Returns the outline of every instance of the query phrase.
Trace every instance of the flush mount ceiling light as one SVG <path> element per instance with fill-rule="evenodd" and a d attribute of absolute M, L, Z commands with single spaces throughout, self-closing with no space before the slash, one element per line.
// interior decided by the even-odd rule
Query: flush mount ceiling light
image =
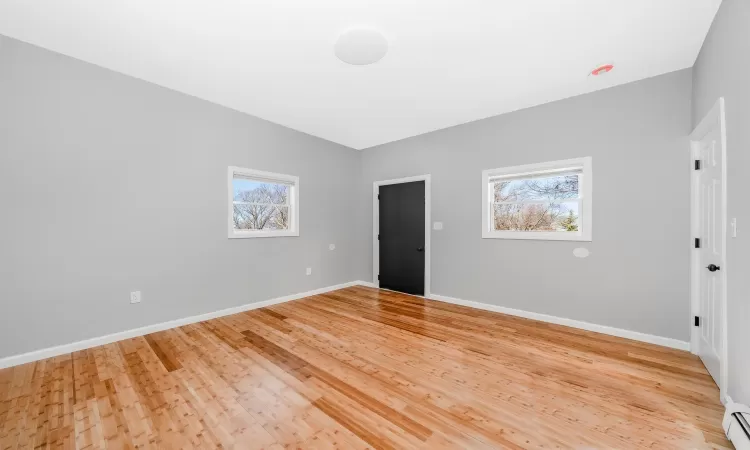
<path fill-rule="evenodd" d="M 360 27 L 347 30 L 340 35 L 335 45 L 335 55 L 342 61 L 348 64 L 355 65 L 367 65 L 375 63 L 382 59 L 388 51 L 388 42 L 381 32 L 371 28 Z"/>
<path fill-rule="evenodd" d="M 595 67 L 590 73 L 591 76 L 598 76 L 603 75 L 611 71 L 614 67 L 614 63 L 604 63 L 606 64 L 601 64 Z"/>

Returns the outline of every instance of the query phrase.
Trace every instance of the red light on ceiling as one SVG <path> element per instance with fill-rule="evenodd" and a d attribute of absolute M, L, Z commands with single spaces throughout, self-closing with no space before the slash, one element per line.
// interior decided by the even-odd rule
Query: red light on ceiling
<path fill-rule="evenodd" d="M 614 64 L 605 64 L 597 67 L 589 73 L 593 76 L 597 76 L 605 74 L 609 72 L 614 68 Z"/>

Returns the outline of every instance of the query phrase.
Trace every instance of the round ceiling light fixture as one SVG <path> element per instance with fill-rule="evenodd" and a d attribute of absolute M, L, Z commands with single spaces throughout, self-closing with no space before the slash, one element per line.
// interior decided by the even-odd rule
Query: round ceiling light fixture
<path fill-rule="evenodd" d="M 347 30 L 340 35 L 335 45 L 335 55 L 342 61 L 348 64 L 355 65 L 367 65 L 375 63 L 382 59 L 388 51 L 388 41 L 382 33 L 372 28 L 362 27 L 358 27 Z"/>
<path fill-rule="evenodd" d="M 601 64 L 594 68 L 590 73 L 590 75 L 595 76 L 599 76 L 607 73 L 614 69 L 614 63 L 604 63 L 606 64 Z"/>

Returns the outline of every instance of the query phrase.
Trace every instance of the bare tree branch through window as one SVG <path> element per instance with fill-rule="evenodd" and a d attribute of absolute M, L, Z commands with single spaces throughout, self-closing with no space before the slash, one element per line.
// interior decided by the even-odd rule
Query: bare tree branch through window
<path fill-rule="evenodd" d="M 524 179 L 498 180 L 493 182 L 494 193 L 493 206 L 494 224 L 495 230 L 520 231 L 578 231 L 579 205 L 579 174 L 554 176 Z"/>
<path fill-rule="evenodd" d="M 235 228 L 245 230 L 289 230 L 290 207 L 289 202 L 289 185 L 266 183 L 254 183 L 251 187 L 235 189 L 233 218 Z"/>

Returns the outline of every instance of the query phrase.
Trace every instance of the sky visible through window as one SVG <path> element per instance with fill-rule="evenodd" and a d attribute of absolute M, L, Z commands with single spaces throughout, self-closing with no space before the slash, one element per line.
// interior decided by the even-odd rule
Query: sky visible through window
<path fill-rule="evenodd" d="M 246 179 L 239 178 L 235 178 L 233 181 L 233 198 L 237 199 L 239 193 L 243 191 L 251 191 L 261 186 L 263 183 Z"/>

